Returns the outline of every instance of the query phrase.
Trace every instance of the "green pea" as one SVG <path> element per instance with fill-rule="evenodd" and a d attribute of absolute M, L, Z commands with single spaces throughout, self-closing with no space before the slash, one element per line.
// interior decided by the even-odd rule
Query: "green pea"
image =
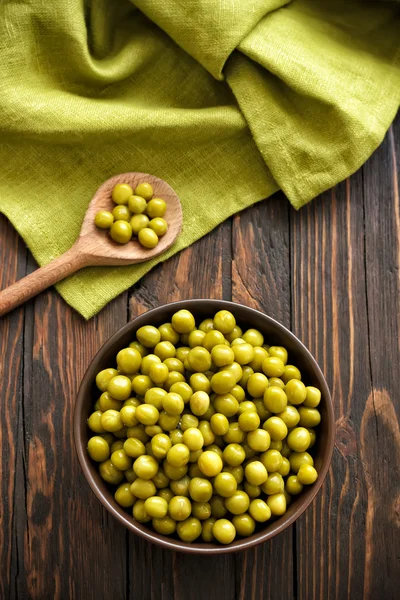
<path fill-rule="evenodd" d="M 181 415 L 184 409 L 184 402 L 181 396 L 175 393 L 169 392 L 163 397 L 162 402 L 163 408 L 168 414 L 176 416 Z"/>
<path fill-rule="evenodd" d="M 138 235 L 140 231 L 144 229 L 149 227 L 150 220 L 149 219 L 146 214 L 136 214 L 130 219 L 130 223 L 132 230 L 133 235 Z"/>
<path fill-rule="evenodd" d="M 190 451 L 197 451 L 203 448 L 204 443 L 204 439 L 202 434 L 200 430 L 195 427 L 190 427 L 184 431 L 183 436 L 183 443 L 188 447 Z"/>
<path fill-rule="evenodd" d="M 188 310 L 182 309 L 175 313 L 172 317 L 171 322 L 172 320 L 172 325 L 175 331 L 181 334 L 190 333 L 195 327 L 195 320 L 192 314 Z"/>
<path fill-rule="evenodd" d="M 134 194 L 140 196 L 146 200 L 150 200 L 152 198 L 153 194 L 153 189 L 150 183 L 146 182 L 143 182 L 139 184 L 135 187 Z"/>
<path fill-rule="evenodd" d="M 178 333 L 174 330 L 171 323 L 165 323 L 158 327 L 161 337 L 161 341 L 167 341 L 174 345 L 176 345 L 179 341 L 180 337 Z"/>
<path fill-rule="evenodd" d="M 168 504 L 166 500 L 158 496 L 151 496 L 145 500 L 144 507 L 148 515 L 153 518 L 162 518 L 166 516 L 168 511 Z"/>
<path fill-rule="evenodd" d="M 255 521 L 251 515 L 244 513 L 244 514 L 233 516 L 232 522 L 238 535 L 245 537 L 251 536 L 255 529 Z"/>
<path fill-rule="evenodd" d="M 246 436 L 245 432 L 241 428 L 239 422 L 231 422 L 228 429 L 227 433 L 223 437 L 223 441 L 227 444 L 234 443 L 238 443 L 240 444 L 244 442 Z"/>
<path fill-rule="evenodd" d="M 193 373 L 190 377 L 190 385 L 194 393 L 199 391 L 204 392 L 208 394 L 211 392 L 211 385 L 210 381 L 204 373 Z"/>
<path fill-rule="evenodd" d="M 236 492 L 237 488 L 237 482 L 235 478 L 231 473 L 227 472 L 220 472 L 215 478 L 213 483 L 214 491 L 222 497 L 230 497 Z"/>
<path fill-rule="evenodd" d="M 177 532 L 182 541 L 188 542 L 192 542 L 199 537 L 202 531 L 202 528 L 200 520 L 194 517 L 191 517 L 177 524 Z"/>
<path fill-rule="evenodd" d="M 281 377 L 285 370 L 285 366 L 283 362 L 280 358 L 269 356 L 263 361 L 262 365 L 262 369 L 264 373 L 267 377 Z"/>
<path fill-rule="evenodd" d="M 100 436 L 93 436 L 88 443 L 88 452 L 91 458 L 97 462 L 102 462 L 109 458 L 110 453 L 110 449 L 109 445 L 105 439 Z"/>
<path fill-rule="evenodd" d="M 138 372 L 142 361 L 142 357 L 138 350 L 128 347 L 118 352 L 116 360 L 117 360 L 117 365 L 119 370 L 128 375 L 132 375 Z"/>
<path fill-rule="evenodd" d="M 313 483 L 317 480 L 318 474 L 315 468 L 311 465 L 303 464 L 299 469 L 297 475 L 299 482 L 305 485 L 309 485 Z"/>
<path fill-rule="evenodd" d="M 252 345 L 247 343 L 242 343 L 244 344 L 239 344 L 235 345 L 231 348 L 234 354 L 235 360 L 237 362 L 241 365 L 245 365 L 251 363 L 254 358 L 254 349 Z"/>
<path fill-rule="evenodd" d="M 155 495 L 156 493 L 156 487 L 153 481 L 147 479 L 143 479 L 139 477 L 131 484 L 130 489 L 131 493 L 136 497 L 142 500 L 146 500 L 146 499 Z"/>
<path fill-rule="evenodd" d="M 169 373 L 168 367 L 162 363 L 155 363 L 150 367 L 149 374 L 150 377 L 153 382 L 158 385 L 161 385 L 167 381 Z"/>
<path fill-rule="evenodd" d="M 189 461 L 190 452 L 188 448 L 185 444 L 179 443 L 172 446 L 168 452 L 166 457 L 169 464 L 176 467 L 180 467 L 186 465 Z"/>
<path fill-rule="evenodd" d="M 280 346 L 270 346 L 268 350 L 270 356 L 280 358 L 282 361 L 284 365 L 286 365 L 288 358 L 288 353 L 286 349 L 284 347 Z"/>
<path fill-rule="evenodd" d="M 188 518 L 191 513 L 191 503 L 189 499 L 183 496 L 176 496 L 171 499 L 168 507 L 169 513 L 172 518 L 176 521 L 184 521 Z"/>
<path fill-rule="evenodd" d="M 109 383 L 112 378 L 118 375 L 118 371 L 115 369 L 111 368 L 107 368 L 99 372 L 96 376 L 96 384 L 99 389 L 104 393 L 107 389 Z"/>
<path fill-rule="evenodd" d="M 144 505 L 144 501 L 145 500 L 141 499 L 135 502 L 132 513 L 135 520 L 141 523 L 145 523 L 151 521 L 151 517 L 149 516 L 145 510 Z"/>
<path fill-rule="evenodd" d="M 317 409 L 301 406 L 298 410 L 300 418 L 299 424 L 307 428 L 311 428 L 315 427 L 320 424 L 321 418 L 320 412 Z"/>
<path fill-rule="evenodd" d="M 250 396 L 254 398 L 258 398 L 262 397 L 264 393 L 267 389 L 269 384 L 268 379 L 263 373 L 255 373 L 250 376 L 247 382 L 247 390 Z"/>
<path fill-rule="evenodd" d="M 234 515 L 238 515 L 247 512 L 250 502 L 249 496 L 243 491 L 239 490 L 229 497 L 225 499 L 225 505 L 229 512 L 230 512 Z"/>
<path fill-rule="evenodd" d="M 306 428 L 302 427 L 297 427 L 292 429 L 288 435 L 287 440 L 288 446 L 293 450 L 297 452 L 302 452 L 306 451 L 309 446 L 311 442 L 311 438 L 310 434 Z"/>
<path fill-rule="evenodd" d="M 239 415 L 238 421 L 240 429 L 244 432 L 252 431 L 258 428 L 260 424 L 260 418 L 256 411 L 248 410 Z M 239 409 L 240 411 L 240 406 Z"/>
<path fill-rule="evenodd" d="M 132 229 L 131 224 L 124 220 L 118 220 L 113 223 L 110 229 L 110 235 L 113 240 L 118 243 L 122 244 L 126 244 L 131 240 L 132 234 Z"/>
<path fill-rule="evenodd" d="M 135 496 L 131 493 L 130 488 L 130 482 L 125 482 L 120 485 L 115 492 L 114 497 L 117 503 L 122 507 L 127 508 L 133 506 L 136 500 Z"/>
<path fill-rule="evenodd" d="M 211 353 L 212 362 L 218 367 L 226 366 L 234 362 L 235 358 L 235 354 L 232 348 L 223 344 L 218 344 L 212 348 Z"/>
<path fill-rule="evenodd" d="M 268 472 L 277 472 L 281 467 L 283 462 L 283 458 L 279 451 L 273 449 L 269 449 L 260 455 L 260 460 L 266 468 Z"/>
<path fill-rule="evenodd" d="M 124 476 L 123 472 L 113 465 L 110 459 L 108 459 L 100 463 L 99 468 L 99 472 L 102 478 L 108 483 L 116 485 L 122 482 Z"/>
<path fill-rule="evenodd" d="M 151 456 L 147 455 L 141 455 L 134 461 L 133 468 L 138 477 L 144 480 L 149 480 L 153 478 L 159 470 L 159 466 L 155 458 Z"/>
<path fill-rule="evenodd" d="M 219 519 L 214 523 L 212 531 L 214 538 L 218 541 L 223 544 L 228 544 L 232 542 L 235 538 L 236 534 L 236 530 L 234 524 L 230 521 L 226 519 Z"/>
<path fill-rule="evenodd" d="M 176 528 L 176 521 L 169 516 L 166 516 L 162 518 L 156 518 L 152 520 L 152 524 L 155 530 L 159 533 L 163 535 L 171 535 L 175 532 Z"/>
<path fill-rule="evenodd" d="M 191 349 L 187 357 L 188 364 L 191 370 L 197 372 L 204 372 L 209 370 L 211 366 L 211 356 L 210 352 L 206 349 L 199 346 Z"/>
<path fill-rule="evenodd" d="M 122 406 L 121 401 L 115 399 L 107 392 L 103 392 L 100 397 L 98 401 L 98 405 L 100 410 L 104 412 L 110 409 L 116 410 L 118 411 L 120 410 Z"/>
<path fill-rule="evenodd" d="M 299 423 L 300 419 L 300 415 L 298 411 L 295 406 L 288 405 L 283 411 L 277 414 L 277 415 L 286 425 L 290 429 L 294 427 Z"/>
<path fill-rule="evenodd" d="M 286 385 L 290 380 L 294 379 L 301 380 L 301 374 L 298 368 L 293 365 L 287 365 L 284 367 L 284 371 L 282 375 L 278 375 Z"/>
<path fill-rule="evenodd" d="M 243 337 L 242 336 L 242 330 L 238 325 L 234 325 L 236 326 L 232 329 L 232 331 L 227 334 L 225 334 L 225 338 L 226 338 L 228 342 L 232 343 L 235 339 Z"/>
<path fill-rule="evenodd" d="M 156 247 L 159 241 L 158 237 L 154 230 L 149 227 L 145 227 L 139 231 L 138 236 L 138 240 L 141 245 L 146 248 L 151 249 Z"/>
<path fill-rule="evenodd" d="M 225 340 L 223 333 L 214 329 L 210 329 L 212 330 L 207 331 L 205 336 L 203 339 L 203 347 L 207 349 L 210 353 L 212 350 L 212 348 L 218 345 L 223 345 Z"/>
<path fill-rule="evenodd" d="M 132 216 L 132 215 L 128 207 L 124 205 L 116 205 L 112 211 L 113 221 L 124 221 L 129 222 Z"/>
<path fill-rule="evenodd" d="M 199 330 L 203 331 L 205 333 L 214 329 L 213 319 L 209 318 L 206 318 L 201 322 L 199 326 Z"/>
<path fill-rule="evenodd" d="M 162 362 L 170 358 L 174 358 L 176 354 L 176 350 L 174 346 L 171 342 L 167 341 L 161 341 L 154 347 L 154 354 L 159 357 Z M 171 370 L 173 369 L 168 369 Z"/>
<path fill-rule="evenodd" d="M 131 384 L 131 380 L 127 376 L 121 375 L 117 375 L 110 380 L 108 384 L 107 390 L 111 396 L 117 400 L 122 401 L 128 399 L 131 394 L 132 389 Z"/>
<path fill-rule="evenodd" d="M 279 493 L 282 493 L 284 489 L 284 482 L 282 477 L 279 472 L 268 473 L 268 477 L 261 487 L 263 492 L 268 495 Z"/>
<path fill-rule="evenodd" d="M 112 198 L 114 203 L 126 205 L 130 197 L 133 193 L 131 186 L 125 183 L 115 185 L 112 191 Z"/>
<path fill-rule="evenodd" d="M 119 411 L 114 410 L 110 409 L 102 413 L 100 420 L 101 425 L 105 431 L 112 432 L 116 432 L 122 428 L 123 424 L 121 420 Z"/>
<path fill-rule="evenodd" d="M 146 201 L 143 197 L 136 195 L 131 195 L 128 201 L 129 210 L 133 213 L 136 214 L 140 214 L 144 213 L 145 210 L 147 205 Z"/>
<path fill-rule="evenodd" d="M 321 398 L 321 391 L 316 388 L 312 386 L 307 386 L 306 389 L 307 393 L 306 398 L 304 402 L 304 406 L 306 406 L 310 408 L 315 408 L 319 405 Z"/>
<path fill-rule="evenodd" d="M 190 348 L 193 348 L 197 346 L 201 346 L 204 338 L 206 334 L 205 332 L 199 329 L 196 329 L 189 333 L 188 343 Z"/>
<path fill-rule="evenodd" d="M 183 496 L 189 497 L 189 490 L 190 478 L 187 474 L 180 479 L 178 480 L 174 480 L 170 482 L 170 488 L 174 495 Z"/>
<path fill-rule="evenodd" d="M 242 336 L 245 341 L 255 347 L 257 346 L 262 347 L 264 343 L 264 337 L 261 333 L 261 332 L 256 329 L 248 329 Z"/>
<path fill-rule="evenodd" d="M 129 438 L 124 442 L 123 447 L 125 452 L 129 457 L 136 458 L 147 453 L 144 444 L 139 439 L 135 438 Z"/>
<path fill-rule="evenodd" d="M 169 390 L 171 394 L 172 393 L 176 393 L 180 395 L 184 401 L 185 404 L 189 402 L 190 399 L 193 394 L 193 391 L 191 387 L 185 382 L 177 382 L 173 384 L 172 384 Z"/>
<path fill-rule="evenodd" d="M 283 515 L 286 511 L 287 504 L 285 495 L 282 493 L 277 493 L 271 495 L 267 497 L 267 504 L 269 507 L 273 516 L 279 516 Z"/>
<path fill-rule="evenodd" d="M 273 416 L 266 420 L 262 428 L 269 432 L 272 441 L 281 441 L 286 438 L 288 431 L 287 427 L 283 420 L 276 416 Z"/>
<path fill-rule="evenodd" d="M 113 223 L 114 221 L 114 217 L 112 213 L 108 211 L 100 211 L 96 213 L 95 218 L 95 224 L 98 228 L 103 229 L 109 229 Z"/>
<path fill-rule="evenodd" d="M 225 370 L 213 374 L 211 381 L 211 387 L 213 391 L 217 394 L 225 394 L 229 393 L 236 383 L 235 376 L 231 373 Z"/>
<path fill-rule="evenodd" d="M 145 375 L 136 375 L 132 380 L 131 386 L 133 391 L 137 394 L 141 396 L 145 396 L 146 392 L 152 387 L 152 382 L 149 376 Z"/>
<path fill-rule="evenodd" d="M 202 521 L 206 520 L 211 517 L 211 506 L 209 502 L 193 502 L 192 505 L 192 516 Z"/>
<path fill-rule="evenodd" d="M 138 340 L 143 346 L 148 347 L 153 347 L 157 345 L 160 341 L 161 337 L 159 330 L 155 327 L 150 325 L 145 325 L 138 329 L 136 336 Z"/>
<path fill-rule="evenodd" d="M 285 486 L 288 493 L 292 495 L 296 495 L 300 494 L 303 489 L 303 485 L 299 480 L 297 476 L 298 475 L 292 475 L 287 478 Z"/>
<path fill-rule="evenodd" d="M 153 198 L 148 202 L 146 210 L 147 214 L 150 219 L 164 217 L 166 210 L 167 206 L 164 200 L 160 198 Z"/>
<path fill-rule="evenodd" d="M 168 225 L 164 218 L 158 217 L 157 217 L 150 220 L 149 226 L 157 235 L 159 237 L 164 236 L 168 229 Z"/>
<path fill-rule="evenodd" d="M 255 521 L 263 523 L 270 519 L 271 515 L 271 510 L 267 504 L 264 500 L 258 498 L 251 501 L 249 508 L 249 512 Z"/>
<path fill-rule="evenodd" d="M 221 310 L 215 314 L 213 321 L 214 329 L 218 330 L 223 334 L 228 334 L 235 328 L 236 322 L 234 315 L 229 311 L 225 310 Z"/>

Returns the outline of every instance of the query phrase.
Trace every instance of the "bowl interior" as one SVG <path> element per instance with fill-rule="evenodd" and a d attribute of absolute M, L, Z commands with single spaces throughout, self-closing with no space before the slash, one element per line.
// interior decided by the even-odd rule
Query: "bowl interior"
<path fill-rule="evenodd" d="M 79 460 L 85 475 L 93 491 L 106 508 L 130 530 L 151 541 L 171 549 L 195 553 L 217 553 L 230 552 L 244 549 L 271 538 L 295 521 L 311 502 L 320 488 L 328 470 L 332 454 L 334 441 L 334 418 L 331 397 L 324 377 L 316 361 L 305 347 L 295 336 L 279 323 L 256 310 L 231 302 L 216 300 L 188 300 L 160 306 L 138 317 L 119 330 L 99 351 L 88 368 L 80 387 L 75 408 L 74 423 L 75 442 Z M 288 364 L 295 364 L 302 373 L 302 380 L 308 385 L 313 385 L 321 389 L 322 397 L 319 409 L 321 413 L 321 423 L 318 428 L 317 441 L 313 449 L 315 465 L 319 473 L 319 478 L 315 484 L 305 487 L 302 493 L 291 502 L 285 515 L 267 524 L 248 538 L 239 539 L 228 546 L 202 543 L 187 543 L 158 534 L 144 524 L 140 524 L 115 502 L 112 491 L 102 479 L 86 452 L 86 445 L 91 433 L 87 426 L 86 421 L 93 409 L 93 404 L 100 394 L 94 382 L 97 372 L 107 367 L 115 366 L 115 357 L 118 351 L 133 342 L 136 330 L 146 324 L 157 326 L 170 321 L 173 313 L 182 308 L 186 308 L 194 314 L 197 325 L 203 319 L 222 309 L 230 310 L 235 316 L 237 323 L 244 328 L 254 327 L 262 332 L 268 345 L 284 345 L 290 354 Z"/>

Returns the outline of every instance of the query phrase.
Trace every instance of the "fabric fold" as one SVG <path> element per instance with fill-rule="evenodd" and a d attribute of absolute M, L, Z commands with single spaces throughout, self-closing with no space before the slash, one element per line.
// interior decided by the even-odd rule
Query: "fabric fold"
<path fill-rule="evenodd" d="M 151 268 L 206 234 L 228 217 L 281 189 L 296 208 L 351 174 L 369 156 L 382 139 L 400 104 L 399 52 L 400 10 L 398 3 L 333 0 L 230 0 L 163 0 L 117 0 L 4 1 L 0 6 L 0 208 L 23 237 L 39 264 L 45 264 L 69 248 L 76 239 L 87 205 L 98 186 L 108 177 L 126 171 L 151 172 L 172 184 L 183 202 L 184 228 L 176 244 L 165 254 L 149 262 L 129 267 L 84 269 L 57 286 L 64 299 L 87 319 L 142 277 Z"/>

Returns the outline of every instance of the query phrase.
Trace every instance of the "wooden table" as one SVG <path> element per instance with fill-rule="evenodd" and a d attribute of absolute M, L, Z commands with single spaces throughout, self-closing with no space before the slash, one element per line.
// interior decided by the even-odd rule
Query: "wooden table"
<path fill-rule="evenodd" d="M 187 250 L 156 268 L 132 289 L 120 296 L 87 324 L 53 291 L 46 292 L 0 321 L 1 365 L 0 415 L 1 428 L 0 598 L 169 600 L 346 599 L 391 600 L 400 586 L 400 445 L 399 420 L 400 344 L 400 208 L 399 203 L 400 117 L 379 149 L 355 175 L 296 213 L 280 193 L 228 221 Z M 337 428 L 336 446 L 330 473 L 317 499 L 296 524 L 270 542 L 243 553 L 212 558 L 193 557 L 165 551 L 130 534 L 101 507 L 83 477 L 75 453 L 72 432 L 72 413 L 79 382 L 92 356 L 112 333 L 143 311 L 169 301 L 198 297 L 231 299 L 260 309 L 283 323 L 299 336 L 319 361 L 333 393 Z M 0 218 L 0 259 L 3 288 L 37 267 L 12 226 Z"/>

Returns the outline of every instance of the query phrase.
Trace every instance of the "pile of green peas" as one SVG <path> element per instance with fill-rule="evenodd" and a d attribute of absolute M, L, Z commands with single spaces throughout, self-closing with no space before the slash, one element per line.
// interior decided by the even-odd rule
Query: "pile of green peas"
<path fill-rule="evenodd" d="M 112 199 L 116 206 L 112 211 L 100 211 L 95 216 L 95 225 L 101 229 L 108 229 L 111 238 L 121 244 L 127 244 L 134 236 L 143 247 L 151 249 L 157 246 L 160 237 L 168 231 L 168 225 L 164 217 L 166 210 L 166 203 L 162 198 L 153 198 L 153 188 L 148 182 L 142 182 L 134 189 L 127 183 L 116 184 L 112 191 Z"/>
<path fill-rule="evenodd" d="M 289 362 L 285 347 L 265 345 L 262 333 L 255 329 L 241 330 L 231 312 L 223 309 L 196 326 L 194 316 L 187 310 L 178 310 L 169 322 L 157 327 L 146 325 L 136 331 L 136 340 L 117 354 L 116 367 L 106 368 L 97 374 L 96 383 L 101 393 L 88 420 L 88 426 L 95 435 L 88 441 L 88 454 L 98 463 L 101 477 L 109 484 L 116 485 L 115 500 L 120 506 L 132 510 L 133 516 L 140 523 L 151 523 L 156 532 L 166 535 L 177 534 L 182 541 L 192 542 L 201 537 L 204 542 L 232 543 L 236 536 L 249 537 L 259 525 L 284 514 L 292 498 L 302 492 L 303 486 L 313 484 L 318 476 L 310 450 L 316 441 L 316 428 L 322 420 L 318 408 L 321 397 L 319 389 L 302 383 L 300 370 Z"/>

